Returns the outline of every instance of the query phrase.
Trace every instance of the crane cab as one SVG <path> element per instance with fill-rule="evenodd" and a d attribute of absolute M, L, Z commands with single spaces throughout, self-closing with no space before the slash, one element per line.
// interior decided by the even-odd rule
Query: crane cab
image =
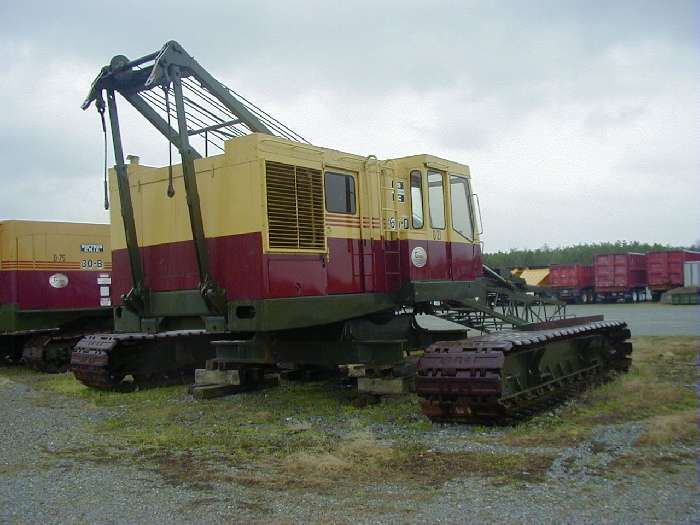
<path fill-rule="evenodd" d="M 442 280 L 473 280 L 481 274 L 480 243 L 468 166 L 427 155 L 417 155 L 388 161 L 397 165 L 393 195 L 387 196 L 387 201 L 392 198 L 396 201 L 396 217 L 397 231 L 394 236 L 398 239 L 402 263 L 401 286 L 407 281 Z"/>
<path fill-rule="evenodd" d="M 263 330 L 294 327 L 321 319 L 341 319 L 391 307 L 402 288 L 415 281 L 470 281 L 481 274 L 480 243 L 468 166 L 429 155 L 382 160 L 309 145 L 258 133 L 226 141 L 223 154 L 198 159 L 194 162 L 211 271 L 229 302 L 227 328 Z M 173 166 L 174 197 L 166 197 L 169 167 L 148 167 L 133 161 L 127 168 L 146 289 L 155 296 L 153 305 L 163 304 L 163 300 L 177 292 L 198 288 L 196 259 L 187 212 L 181 165 Z M 110 183 L 111 194 L 115 305 L 131 286 L 125 235 L 119 211 L 119 193 L 113 172 Z M 315 318 L 273 314 L 291 304 L 308 306 L 319 312 Z"/>

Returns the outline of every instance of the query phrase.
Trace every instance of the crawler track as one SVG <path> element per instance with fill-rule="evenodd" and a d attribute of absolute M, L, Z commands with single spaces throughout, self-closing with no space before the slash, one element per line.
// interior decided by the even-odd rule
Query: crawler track
<path fill-rule="evenodd" d="M 97 334 L 84 337 L 76 344 L 71 357 L 71 368 L 76 378 L 87 386 L 98 389 L 118 389 L 127 375 L 132 375 L 134 382 L 140 386 L 158 386 L 168 384 L 184 383 L 190 380 L 195 368 L 203 367 L 206 360 L 215 354 L 210 342 L 213 337 L 202 330 L 182 330 L 155 334 L 135 333 Z"/>
<path fill-rule="evenodd" d="M 563 326 L 537 330 L 499 332 L 461 340 L 433 344 L 419 361 L 416 382 L 416 391 L 421 398 L 422 412 L 433 421 L 440 422 L 500 421 L 527 416 L 558 400 L 608 377 L 613 373 L 625 371 L 629 368 L 632 345 L 625 341 L 631 336 L 625 322 L 613 321 L 596 321 L 572 326 Z"/>
<path fill-rule="evenodd" d="M 22 360 L 26 366 L 39 371 L 53 373 L 68 371 L 72 349 L 84 334 L 62 334 L 60 335 L 36 335 L 30 338 L 25 344 L 22 353 Z"/>
<path fill-rule="evenodd" d="M 43 330 L 27 330 L 7 332 L 0 332 L 0 363 L 13 364 L 21 364 L 23 357 L 23 350 L 25 346 L 33 337 L 57 333 L 59 329 L 45 329 Z"/>

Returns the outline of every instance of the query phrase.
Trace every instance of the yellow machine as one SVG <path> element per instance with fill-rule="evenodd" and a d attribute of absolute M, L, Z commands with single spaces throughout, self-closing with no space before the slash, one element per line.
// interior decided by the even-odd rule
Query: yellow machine
<path fill-rule="evenodd" d="M 108 116 L 116 165 L 111 182 L 114 253 L 115 332 L 83 337 L 72 354 L 72 369 L 79 380 L 94 388 L 114 388 L 130 375 L 136 383 L 175 381 L 196 367 L 195 391 L 209 395 L 257 387 L 284 365 L 322 367 L 362 363 L 375 377 L 365 384 L 407 386 L 409 376 L 392 377 L 403 370 L 409 351 L 427 349 L 416 367 L 416 385 L 426 416 L 436 420 L 459 420 L 475 416 L 495 418 L 511 415 L 582 382 L 628 366 L 629 334 L 623 323 L 604 323 L 601 318 L 565 319 L 561 304 L 481 265 L 478 204 L 466 165 L 424 154 L 383 161 L 315 146 L 217 80 L 174 40 L 157 51 L 133 60 L 118 54 L 99 72 L 82 107 L 96 106 L 106 134 Z M 117 105 L 117 94 L 139 112 L 180 154 L 180 164 L 155 168 L 125 162 Z M 437 331 L 420 326 L 415 316 L 421 312 L 452 321 L 453 330 Z M 466 338 L 468 328 L 482 331 L 484 336 Z M 517 329 L 496 334 L 505 326 Z"/>
<path fill-rule="evenodd" d="M 548 285 L 550 270 L 548 267 L 540 268 L 542 267 L 519 267 L 511 269 L 511 275 L 522 279 L 530 286 L 538 286 L 543 287 Z"/>
<path fill-rule="evenodd" d="M 108 225 L 57 222 L 9 220 L 0 222 L 0 345 L 4 358 L 17 359 L 23 351 L 25 362 L 38 368 L 61 368 L 67 365 L 69 357 L 68 343 L 92 329 L 101 329 L 111 326 L 111 249 Z"/>
<path fill-rule="evenodd" d="M 111 268 L 111 250 L 109 224 L 101 224 L 17 220 L 0 221 L 0 271 L 17 270 L 15 271 L 60 270 L 72 271 L 80 270 L 110 272 Z"/>

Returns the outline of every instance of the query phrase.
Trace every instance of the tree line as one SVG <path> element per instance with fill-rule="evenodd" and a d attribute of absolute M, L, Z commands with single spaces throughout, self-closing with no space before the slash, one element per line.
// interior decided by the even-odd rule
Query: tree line
<path fill-rule="evenodd" d="M 484 254 L 484 263 L 494 268 L 506 268 L 518 266 L 547 266 L 551 264 L 568 264 L 573 263 L 592 264 L 595 256 L 601 254 L 634 252 L 643 253 L 650 251 L 674 249 L 698 249 L 700 246 L 678 247 L 656 243 L 651 244 L 634 241 L 617 241 L 615 242 L 589 243 L 558 247 L 551 247 L 546 244 L 540 248 L 534 249 L 513 249 Z"/>

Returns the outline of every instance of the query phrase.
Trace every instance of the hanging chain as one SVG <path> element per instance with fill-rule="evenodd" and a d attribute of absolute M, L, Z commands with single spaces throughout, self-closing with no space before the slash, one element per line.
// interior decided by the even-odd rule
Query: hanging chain
<path fill-rule="evenodd" d="M 104 101 L 100 95 L 96 101 L 96 106 L 101 119 L 104 141 L 104 182 L 103 180 L 104 188 L 104 209 L 109 210 L 109 200 L 108 177 L 108 143 L 105 116 L 105 106 Z"/>
<path fill-rule="evenodd" d="M 172 154 L 172 143 L 170 139 L 168 140 L 169 146 L 169 160 L 168 181 L 167 196 L 171 199 L 175 194 L 173 183 L 173 177 Z M 164 84 L 163 87 L 165 99 L 166 112 L 167 116 L 168 130 L 170 133 L 171 127 L 170 100 L 169 99 L 169 84 Z"/>

